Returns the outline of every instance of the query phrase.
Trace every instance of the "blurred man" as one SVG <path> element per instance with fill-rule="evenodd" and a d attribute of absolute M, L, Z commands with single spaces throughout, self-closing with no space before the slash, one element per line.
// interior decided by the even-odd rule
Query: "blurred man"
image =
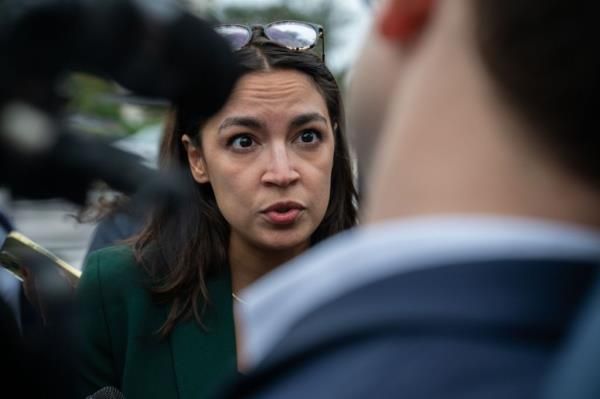
<path fill-rule="evenodd" d="M 532 398 L 539 392 L 596 277 L 600 256 L 600 142 L 598 108 L 600 53 L 596 51 L 598 34 L 596 3 L 537 0 L 390 0 L 383 4 L 354 76 L 355 83 L 350 110 L 367 193 L 362 228 L 332 240 L 254 285 L 241 296 L 247 304 L 239 308 L 241 363 L 254 370 L 250 378 L 238 385 L 231 397 L 282 398 Z"/>

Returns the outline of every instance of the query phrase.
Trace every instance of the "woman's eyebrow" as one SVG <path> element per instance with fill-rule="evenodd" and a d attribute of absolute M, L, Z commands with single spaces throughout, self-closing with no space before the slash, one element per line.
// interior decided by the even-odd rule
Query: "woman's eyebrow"
<path fill-rule="evenodd" d="M 316 112 L 310 113 L 302 114 L 294 118 L 290 123 L 290 127 L 297 128 L 309 123 L 317 121 L 326 123 L 327 125 L 328 121 L 321 113 Z"/>
<path fill-rule="evenodd" d="M 233 117 L 229 117 L 224 120 L 221 124 L 218 129 L 219 133 L 225 129 L 234 126 L 238 126 L 250 128 L 255 129 L 261 129 L 264 125 L 257 119 L 252 117 L 242 116 L 237 116 Z"/>

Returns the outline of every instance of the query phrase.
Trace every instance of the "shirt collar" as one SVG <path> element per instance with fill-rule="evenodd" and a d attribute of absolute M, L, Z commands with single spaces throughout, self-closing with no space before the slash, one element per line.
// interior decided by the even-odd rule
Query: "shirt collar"
<path fill-rule="evenodd" d="M 245 362 L 251 367 L 257 364 L 299 319 L 317 307 L 359 286 L 396 274 L 444 264 L 494 259 L 519 259 L 528 258 L 545 259 L 562 258 L 587 259 L 600 256 L 600 232 L 576 226 L 540 220 L 478 216 L 447 216 L 403 220 L 363 227 L 338 235 L 315 247 L 310 251 L 273 271 L 242 292 L 244 303 L 236 305 L 236 313 L 243 326 L 243 349 Z"/>

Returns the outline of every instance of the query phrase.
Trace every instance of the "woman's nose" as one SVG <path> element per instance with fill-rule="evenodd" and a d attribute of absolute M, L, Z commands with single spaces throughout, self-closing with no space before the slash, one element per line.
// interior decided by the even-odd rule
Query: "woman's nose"
<path fill-rule="evenodd" d="M 274 185 L 282 187 L 285 187 L 295 183 L 300 177 L 300 175 L 293 163 L 287 148 L 283 145 L 279 145 L 272 148 L 266 169 L 262 177 L 262 182 L 265 184 Z"/>

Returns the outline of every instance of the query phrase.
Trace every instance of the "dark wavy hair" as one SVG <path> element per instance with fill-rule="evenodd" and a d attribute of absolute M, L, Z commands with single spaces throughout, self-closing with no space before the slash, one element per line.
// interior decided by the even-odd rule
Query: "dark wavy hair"
<path fill-rule="evenodd" d="M 171 111 L 160 148 L 160 165 L 162 169 L 178 168 L 184 170 L 186 184 L 192 192 L 192 201 L 174 210 L 166 207 L 155 211 L 143 231 L 133 240 L 135 258 L 150 278 L 149 287 L 155 299 L 170 306 L 168 317 L 159 332 L 163 337 L 168 335 L 178 321 L 193 317 L 202 326 L 202 315 L 210 301 L 206 281 L 212 275 L 228 267 L 228 252 L 230 228 L 218 207 L 210 184 L 198 184 L 191 175 L 185 149 L 182 143 L 182 136 L 187 133 L 197 145 L 201 144 L 201 132 L 204 122 L 192 107 L 181 106 Z M 256 71 L 283 70 L 296 70 L 309 76 L 324 98 L 334 128 L 335 146 L 329 204 L 324 218 L 311 237 L 311 246 L 356 224 L 358 199 L 345 132 L 344 113 L 339 89 L 335 79 L 322 61 L 314 53 L 293 51 L 256 38 L 249 46 L 237 51 L 244 75 Z"/>

